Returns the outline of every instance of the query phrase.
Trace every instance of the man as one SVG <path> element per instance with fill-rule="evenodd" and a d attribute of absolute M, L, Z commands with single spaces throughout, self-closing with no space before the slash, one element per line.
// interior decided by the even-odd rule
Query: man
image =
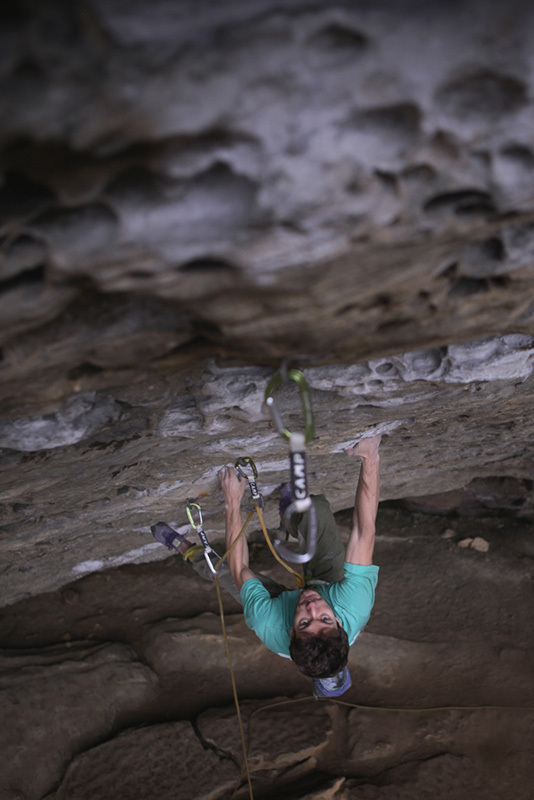
<path fill-rule="evenodd" d="M 280 655 L 292 658 L 302 673 L 313 678 L 327 678 L 340 673 L 347 663 L 348 649 L 367 622 L 373 605 L 379 567 L 372 565 L 375 536 L 375 524 L 379 498 L 379 453 L 380 435 L 361 440 L 355 449 L 346 450 L 347 454 L 359 456 L 362 463 L 356 491 L 352 530 L 345 551 L 327 500 L 321 494 L 313 497 L 317 513 L 317 548 L 314 556 L 305 566 L 305 575 L 309 585 L 303 590 L 289 590 L 250 570 L 247 541 L 244 535 L 228 557 L 229 575 L 220 583 L 243 603 L 245 620 L 267 647 Z M 237 476 L 233 467 L 225 467 L 219 475 L 225 503 L 227 550 L 238 536 L 242 526 L 240 504 L 247 483 Z M 198 572 L 209 578 L 203 556 L 183 537 L 173 532 L 180 542 L 174 549 L 194 557 L 193 565 Z M 298 536 L 307 539 L 307 516 L 296 515 L 293 522 Z M 152 529 L 156 539 L 170 546 L 170 535 L 159 524 Z M 280 508 L 281 514 L 290 501 L 282 488 Z"/>

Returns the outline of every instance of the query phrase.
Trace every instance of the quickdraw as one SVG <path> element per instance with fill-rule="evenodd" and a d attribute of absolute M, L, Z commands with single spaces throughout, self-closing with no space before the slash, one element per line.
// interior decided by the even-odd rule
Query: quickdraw
<path fill-rule="evenodd" d="M 287 383 L 292 380 L 297 384 L 299 391 L 304 419 L 305 427 L 305 443 L 307 444 L 313 440 L 315 433 L 315 428 L 310 389 L 304 375 L 301 371 L 294 369 L 282 369 L 272 377 L 267 386 L 265 392 L 265 401 L 270 411 L 274 426 L 283 437 L 289 440 L 291 435 L 290 431 L 285 427 L 272 395 L 279 387 L 283 383 Z"/>
<path fill-rule="evenodd" d="M 295 553 L 289 550 L 277 539 L 274 544 L 277 551 L 284 559 L 293 563 L 306 563 L 314 556 L 317 544 L 317 520 L 315 507 L 308 491 L 306 460 L 306 444 L 314 438 L 314 424 L 310 388 L 302 372 L 294 369 L 286 370 L 287 381 L 292 380 L 298 385 L 301 400 L 305 426 L 305 433 L 291 433 L 285 426 L 271 393 L 285 380 L 282 372 L 277 373 L 269 382 L 265 391 L 265 402 L 270 412 L 273 423 L 279 434 L 289 441 L 290 468 L 292 500 L 284 515 L 285 526 L 289 529 L 292 515 L 296 513 L 308 513 L 308 548 L 305 552 Z"/>
<path fill-rule="evenodd" d="M 217 568 L 211 559 L 211 555 L 220 562 L 220 556 L 211 548 L 206 535 L 203 529 L 203 520 L 201 507 L 198 503 L 191 499 L 187 499 L 186 511 L 190 524 L 197 533 L 204 549 L 204 557 L 211 572 L 215 575 L 217 574 Z M 198 521 L 196 524 L 193 517 L 193 509 L 198 514 Z"/>
<path fill-rule="evenodd" d="M 247 481 L 251 495 L 251 500 L 252 508 L 248 507 L 248 510 L 253 510 L 256 505 L 262 510 L 264 509 L 264 499 L 257 486 L 258 472 L 255 464 L 252 458 L 248 457 L 241 457 L 236 460 L 234 467 L 237 473 Z M 248 467 L 251 471 L 252 475 L 247 475 L 245 469 Z"/>

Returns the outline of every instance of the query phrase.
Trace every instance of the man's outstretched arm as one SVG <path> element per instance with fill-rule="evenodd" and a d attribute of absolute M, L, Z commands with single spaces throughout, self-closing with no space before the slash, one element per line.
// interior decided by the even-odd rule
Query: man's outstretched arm
<path fill-rule="evenodd" d="M 229 466 L 222 469 L 219 473 L 219 478 L 225 502 L 226 540 L 226 550 L 230 547 L 241 531 L 242 523 L 240 507 L 241 501 L 246 485 L 246 481 L 238 478 L 233 467 Z M 227 561 L 233 581 L 239 591 L 245 581 L 256 576 L 248 567 L 249 561 L 247 540 L 244 534 L 236 546 L 228 556 Z"/>
<path fill-rule="evenodd" d="M 353 520 L 353 528 L 346 549 L 345 560 L 350 563 L 366 566 L 371 565 L 375 540 L 376 520 L 379 498 L 379 447 L 381 435 L 362 439 L 354 449 L 345 451 L 350 455 L 356 455 L 362 460 L 356 493 Z"/>

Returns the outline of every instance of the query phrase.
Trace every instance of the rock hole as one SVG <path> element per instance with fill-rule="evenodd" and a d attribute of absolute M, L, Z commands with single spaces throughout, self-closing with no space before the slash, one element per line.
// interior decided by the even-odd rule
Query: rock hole
<path fill-rule="evenodd" d="M 488 202 L 482 201 L 465 202 L 465 203 L 459 205 L 455 210 L 455 214 L 460 217 L 466 217 L 482 215 L 492 215 L 496 213 L 496 208 L 490 199 Z"/>
<path fill-rule="evenodd" d="M 444 269 L 440 272 L 440 276 L 450 280 L 456 276 L 458 269 L 458 262 L 452 262 L 444 267 Z"/>
<path fill-rule="evenodd" d="M 391 372 L 394 368 L 392 364 L 388 362 L 383 363 L 377 366 L 375 371 L 379 374 L 387 374 Z"/>
<path fill-rule="evenodd" d="M 382 333 L 388 333 L 396 329 L 404 327 L 407 325 L 412 324 L 413 320 L 408 318 L 398 318 L 385 322 L 378 326 L 377 332 Z"/>
<path fill-rule="evenodd" d="M 369 47 L 369 40 L 363 33 L 338 23 L 331 23 L 310 36 L 306 42 L 313 60 L 326 64 L 345 63 L 361 56 Z"/>
<path fill-rule="evenodd" d="M 0 219 L 4 221 L 11 218 L 25 216 L 56 200 L 55 194 L 46 186 L 28 178 L 22 173 L 8 170 L 5 174 L 3 184 L 0 189 Z"/>
<path fill-rule="evenodd" d="M 44 265 L 40 265 L 32 269 L 27 270 L 0 283 L 0 293 L 3 293 L 24 287 L 43 285 L 45 280 L 45 269 Z"/>
<path fill-rule="evenodd" d="M 141 166 L 135 166 L 127 169 L 121 172 L 111 180 L 106 188 L 106 194 L 114 198 L 122 199 L 141 196 L 154 199 L 158 199 L 164 190 L 164 180 L 146 168 Z"/>
<path fill-rule="evenodd" d="M 534 169 L 534 155 L 530 148 L 522 145 L 510 145 L 500 150 L 502 156 L 508 159 L 515 161 L 520 165 L 528 169 Z"/>
<path fill-rule="evenodd" d="M 482 243 L 480 247 L 481 255 L 485 258 L 493 260 L 502 261 L 505 257 L 505 247 L 503 241 L 498 237 L 491 237 Z"/>
<path fill-rule="evenodd" d="M 489 278 L 489 286 L 497 288 L 505 288 L 509 287 L 511 283 L 511 279 L 507 276 L 500 275 Z"/>
<path fill-rule="evenodd" d="M 203 336 L 208 339 L 214 339 L 218 341 L 222 340 L 224 337 L 221 328 L 213 322 L 207 320 L 203 320 L 197 323 L 196 328 L 199 334 L 199 335 Z"/>
<path fill-rule="evenodd" d="M 355 113 L 350 120 L 357 128 L 364 131 L 381 132 L 386 132 L 397 136 L 412 137 L 418 132 L 420 121 L 420 110 L 415 104 L 407 102 L 388 106 L 378 107 Z"/>
<path fill-rule="evenodd" d="M 381 182 L 389 189 L 394 192 L 396 192 L 397 186 L 397 178 L 395 174 L 391 172 L 388 172 L 383 170 L 375 169 L 374 173 Z"/>
<path fill-rule="evenodd" d="M 179 266 L 179 272 L 186 274 L 192 273 L 215 272 L 227 271 L 234 272 L 238 272 L 238 267 L 223 259 L 213 258 L 198 258 L 187 262 Z"/>
<path fill-rule="evenodd" d="M 348 181 L 345 185 L 345 190 L 350 194 L 361 194 L 362 186 L 359 180 L 355 178 Z"/>
<path fill-rule="evenodd" d="M 448 210 L 459 216 L 469 213 L 495 213 L 495 207 L 489 194 L 480 190 L 470 189 L 465 189 L 452 192 L 441 193 L 429 199 L 423 206 L 424 211 L 430 213 Z"/>
<path fill-rule="evenodd" d="M 488 291 L 488 282 L 484 279 L 466 278 L 465 277 L 459 279 L 450 289 L 448 293 L 448 297 L 457 298 L 474 296 Z"/>
<path fill-rule="evenodd" d="M 421 375 L 428 375 L 436 371 L 441 365 L 443 361 L 445 353 L 445 348 L 434 348 L 428 350 L 416 352 L 411 359 L 411 364 L 414 370 L 418 372 Z"/>
<path fill-rule="evenodd" d="M 451 114 L 461 119 L 472 119 L 478 117 L 489 119 L 496 119 L 507 113 L 515 112 L 527 103 L 527 93 L 526 84 L 514 77 L 486 69 L 480 69 L 460 76 L 444 84 L 436 94 L 436 99 L 439 105 L 445 108 Z"/>
<path fill-rule="evenodd" d="M 89 362 L 84 362 L 79 365 L 71 369 L 68 373 L 68 378 L 71 380 L 78 380 L 85 377 L 91 377 L 100 373 L 103 372 L 103 368 L 100 367 Z"/>
<path fill-rule="evenodd" d="M 342 316 L 352 311 L 357 308 L 357 304 L 355 303 L 351 303 L 342 307 L 338 310 L 336 311 L 335 316 L 337 317 Z"/>

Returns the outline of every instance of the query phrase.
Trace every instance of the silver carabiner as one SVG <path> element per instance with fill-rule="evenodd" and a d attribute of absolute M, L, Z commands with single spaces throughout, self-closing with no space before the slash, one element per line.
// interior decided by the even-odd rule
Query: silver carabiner
<path fill-rule="evenodd" d="M 255 464 L 252 458 L 248 457 L 241 457 L 236 460 L 234 467 L 239 476 L 243 478 L 247 481 L 251 496 L 252 508 L 246 507 L 250 510 L 253 510 L 256 505 L 262 510 L 264 509 L 264 499 L 262 495 L 259 491 L 257 485 L 258 472 Z M 252 476 L 247 475 L 245 468 L 249 467 L 252 473 Z"/>
<path fill-rule="evenodd" d="M 203 547 L 205 560 L 211 572 L 216 575 L 217 571 L 211 559 L 211 554 L 220 561 L 220 556 L 213 549 L 210 545 L 203 529 L 203 519 L 200 505 L 192 500 L 188 500 L 186 506 L 186 511 L 190 524 L 197 533 L 201 541 Z M 193 509 L 198 513 L 198 523 L 195 523 L 193 516 Z"/>
<path fill-rule="evenodd" d="M 308 496 L 305 500 L 297 500 L 289 505 L 284 515 L 285 528 L 289 528 L 291 516 L 295 513 L 308 512 L 308 539 L 307 543 L 308 549 L 303 553 L 295 553 L 287 548 L 278 539 L 273 543 L 279 555 L 287 561 L 294 563 L 305 563 L 311 560 L 315 554 L 317 543 L 317 519 L 315 506 L 312 499 Z"/>

